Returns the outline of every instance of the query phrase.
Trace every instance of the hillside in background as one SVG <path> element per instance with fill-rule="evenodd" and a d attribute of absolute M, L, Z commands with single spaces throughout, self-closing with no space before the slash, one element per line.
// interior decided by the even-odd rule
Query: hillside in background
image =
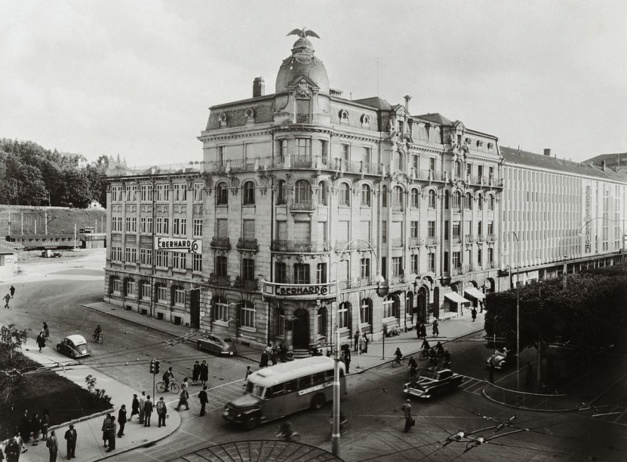
<path fill-rule="evenodd" d="M 0 205 L 0 239 L 8 235 L 33 234 L 45 235 L 47 221 L 47 231 L 50 235 L 73 233 L 76 225 L 76 230 L 89 227 L 94 228 L 94 232 L 105 232 L 106 222 L 106 211 L 102 209 L 76 209 L 49 207 L 28 207 Z"/>

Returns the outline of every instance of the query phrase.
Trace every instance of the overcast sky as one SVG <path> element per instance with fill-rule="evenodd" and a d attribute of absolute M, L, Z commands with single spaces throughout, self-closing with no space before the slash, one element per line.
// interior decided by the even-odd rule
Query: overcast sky
<path fill-rule="evenodd" d="M 547 146 L 559 157 L 580 161 L 601 153 L 627 152 L 627 3 L 623 0 L 585 1 L 475 1 L 373 1 L 369 0 L 317 1 L 184 1 L 80 0 L 72 1 L 0 0 L 0 137 L 34 141 L 49 149 L 83 154 L 92 161 L 102 154 L 124 156 L 131 166 L 202 160 L 202 144 L 196 139 L 206 124 L 210 106 L 251 97 L 253 78 L 263 76 L 268 94 L 274 92 L 275 78 L 282 60 L 288 57 L 296 36 L 285 37 L 291 29 L 308 27 L 322 38 L 311 38 L 317 55 L 326 65 L 331 87 L 342 90 L 344 97 L 358 99 L 378 95 L 393 104 L 403 103 L 403 95 L 411 95 L 410 112 L 417 115 L 436 111 L 473 129 L 498 136 L 500 144 L 540 153 Z"/>

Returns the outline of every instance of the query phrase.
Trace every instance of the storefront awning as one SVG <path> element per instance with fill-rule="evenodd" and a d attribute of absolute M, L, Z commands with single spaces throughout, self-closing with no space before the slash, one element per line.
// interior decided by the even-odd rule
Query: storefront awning
<path fill-rule="evenodd" d="M 466 303 L 471 303 L 470 301 L 461 296 L 455 292 L 444 293 L 444 297 L 455 303 L 463 304 Z"/>
<path fill-rule="evenodd" d="M 482 300 L 486 297 L 485 296 L 482 292 L 477 289 L 473 287 L 472 288 L 468 288 L 464 289 L 465 294 L 467 294 L 474 298 L 479 299 L 477 300 Z"/>

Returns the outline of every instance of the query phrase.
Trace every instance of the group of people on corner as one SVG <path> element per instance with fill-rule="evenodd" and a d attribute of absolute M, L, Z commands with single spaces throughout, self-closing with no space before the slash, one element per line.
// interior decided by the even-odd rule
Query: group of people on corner
<path fill-rule="evenodd" d="M 282 343 L 276 344 L 268 343 L 261 355 L 259 366 L 261 368 L 268 367 L 272 363 L 271 365 L 275 365 L 279 362 L 287 362 L 289 359 L 288 350 L 286 346 Z"/>

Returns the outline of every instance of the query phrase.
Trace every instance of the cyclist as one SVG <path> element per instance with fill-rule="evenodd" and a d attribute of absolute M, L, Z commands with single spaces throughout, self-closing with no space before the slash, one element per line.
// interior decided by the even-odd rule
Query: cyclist
<path fill-rule="evenodd" d="M 101 325 L 97 325 L 96 329 L 94 330 L 93 337 L 95 341 L 97 341 L 99 340 L 102 333 L 102 330 Z"/>
<path fill-rule="evenodd" d="M 298 434 L 294 430 L 291 422 L 287 421 L 281 423 L 279 427 L 279 432 L 276 436 L 284 441 L 289 442 L 294 441 Z"/>
<path fill-rule="evenodd" d="M 170 382 L 174 379 L 173 370 L 172 372 L 172 367 L 170 367 L 164 372 L 163 377 L 162 376 L 165 386 L 165 391 L 169 391 Z"/>
<path fill-rule="evenodd" d="M 403 356 L 399 347 L 398 349 L 398 346 L 394 354 L 396 364 L 400 366 L 401 362 Z"/>
<path fill-rule="evenodd" d="M 415 359 L 411 356 L 410 355 L 408 363 L 408 366 L 410 370 L 410 376 L 413 380 L 417 375 L 417 373 L 418 365 Z"/>
<path fill-rule="evenodd" d="M 421 353 L 421 357 L 424 358 L 428 357 L 430 348 L 431 348 L 426 338 L 425 338 L 423 342 L 421 347 L 422 351 Z"/>

